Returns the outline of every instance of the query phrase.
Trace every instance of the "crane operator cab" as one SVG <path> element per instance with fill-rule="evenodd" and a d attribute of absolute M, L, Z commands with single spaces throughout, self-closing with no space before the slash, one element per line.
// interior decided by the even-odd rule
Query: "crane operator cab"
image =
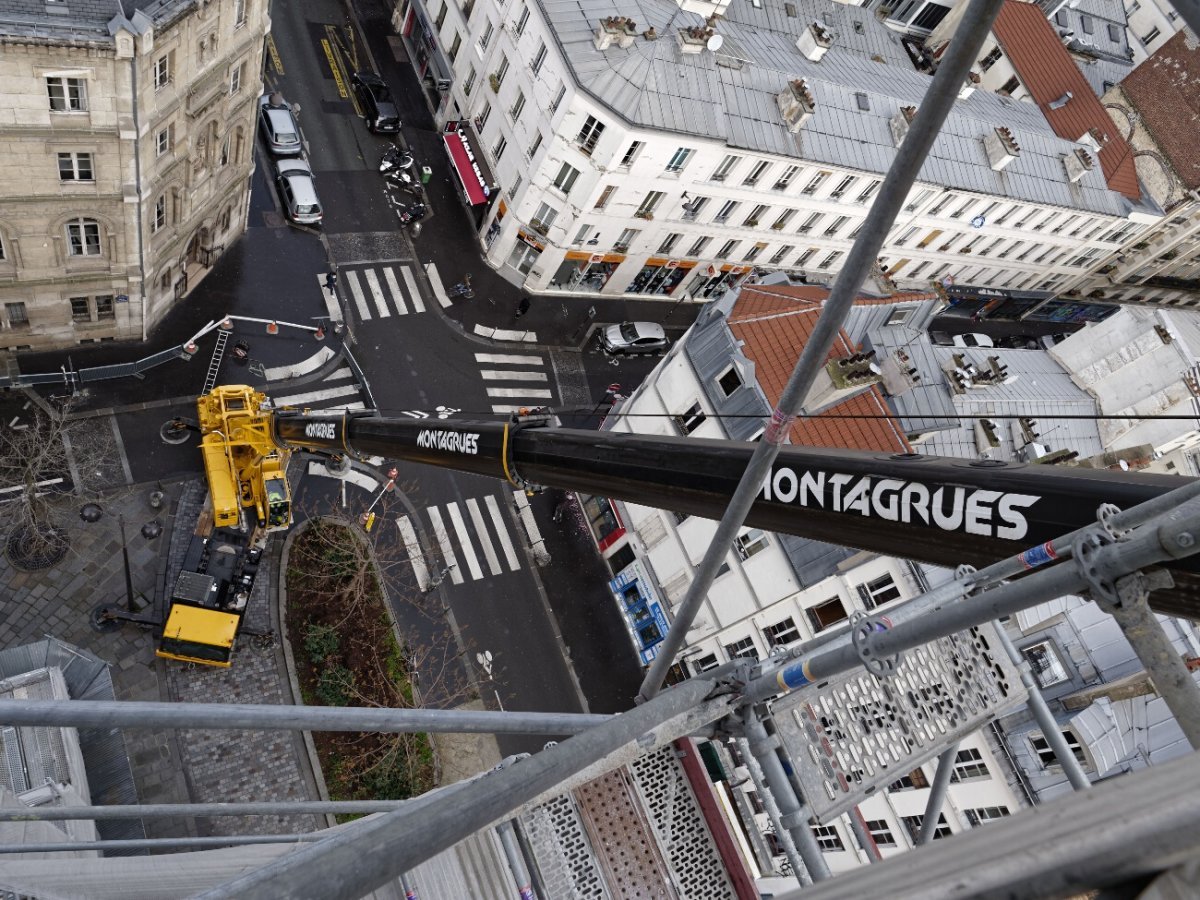
<path fill-rule="evenodd" d="M 267 507 L 267 514 L 266 527 L 271 530 L 288 528 L 292 522 L 289 491 L 286 479 L 282 475 L 264 480 L 264 490 Z"/>

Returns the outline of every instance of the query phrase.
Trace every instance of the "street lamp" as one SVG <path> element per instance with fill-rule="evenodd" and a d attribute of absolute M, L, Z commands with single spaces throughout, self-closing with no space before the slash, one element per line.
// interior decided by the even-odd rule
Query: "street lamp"
<path fill-rule="evenodd" d="M 130 612 L 136 612 L 125 528 L 125 521 L 122 513 L 118 513 L 117 519 L 121 538 L 121 544 L 126 595 L 126 602 L 125 611 Z M 98 503 L 90 502 L 83 505 L 79 511 L 80 519 L 87 523 L 93 524 L 101 520 L 105 514 L 103 509 Z M 144 524 L 140 530 L 143 537 L 149 541 L 157 537 L 162 533 L 162 526 L 157 518 Z"/>

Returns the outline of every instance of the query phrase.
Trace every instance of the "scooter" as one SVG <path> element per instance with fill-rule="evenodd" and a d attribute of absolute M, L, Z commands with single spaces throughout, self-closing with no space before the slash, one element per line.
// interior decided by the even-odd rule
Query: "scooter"
<path fill-rule="evenodd" d="M 415 203 L 408 207 L 403 207 L 397 210 L 397 215 L 402 225 L 409 225 L 422 219 L 426 216 L 427 209 L 425 205 L 421 203 Z"/>
<path fill-rule="evenodd" d="M 385 178 L 389 184 L 406 189 L 418 197 L 423 197 L 424 191 L 424 187 L 417 178 L 412 175 L 410 171 L 404 170 L 394 170 L 385 173 Z"/>
<path fill-rule="evenodd" d="M 458 283 L 446 291 L 447 297 L 452 298 L 458 298 L 471 299 L 475 295 L 470 283 L 470 275 L 466 275 L 463 282 Z"/>
<path fill-rule="evenodd" d="M 384 152 L 384 155 L 379 166 L 379 171 L 385 173 L 408 170 L 413 167 L 415 161 L 411 152 L 394 145 Z"/>

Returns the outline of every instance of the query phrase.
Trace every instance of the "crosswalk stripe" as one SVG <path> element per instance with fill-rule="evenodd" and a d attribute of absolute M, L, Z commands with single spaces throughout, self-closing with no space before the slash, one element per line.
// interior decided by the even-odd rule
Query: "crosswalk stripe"
<path fill-rule="evenodd" d="M 402 315 L 407 314 L 408 310 L 392 267 L 384 267 L 383 274 L 398 311 Z"/>
<path fill-rule="evenodd" d="M 448 297 L 435 264 L 431 262 L 425 265 L 427 276 L 429 279 L 433 293 L 441 306 L 446 307 L 451 306 L 451 302 Z"/>
<path fill-rule="evenodd" d="M 494 413 L 505 414 L 518 412 L 526 407 L 520 405 L 510 404 L 495 404 L 490 408 Z"/>
<path fill-rule="evenodd" d="M 460 548 L 462 550 L 473 579 L 478 580 L 484 576 L 466 528 L 465 523 L 457 503 L 449 503 L 447 507 L 447 512 L 458 536 Z"/>
<path fill-rule="evenodd" d="M 331 291 L 326 288 L 326 275 L 317 273 L 316 277 L 319 284 L 321 293 L 326 305 L 330 320 L 334 322 L 341 322 L 343 317 L 335 292 Z"/>
<path fill-rule="evenodd" d="M 518 398 L 522 397 L 541 398 L 551 398 L 552 394 L 551 390 L 531 388 L 513 388 L 489 387 L 486 390 L 488 397 L 509 398 Z"/>
<path fill-rule="evenodd" d="M 480 545 L 492 574 L 497 575 L 501 574 L 502 570 L 493 545 L 487 532 L 485 523 L 476 498 L 469 498 L 465 502 L 476 531 L 476 535 L 479 539 Z"/>
<path fill-rule="evenodd" d="M 502 365 L 506 364 L 523 365 L 545 365 L 544 360 L 537 356 L 528 355 L 476 353 L 475 358 L 478 363 Z"/>
<path fill-rule="evenodd" d="M 519 561 L 515 549 L 503 520 L 495 497 L 489 494 L 484 497 L 484 501 L 487 506 L 497 534 L 511 571 L 518 571 L 520 567 Z"/>
<path fill-rule="evenodd" d="M 352 297 L 355 303 L 361 321 L 365 321 L 370 319 L 371 315 L 365 300 L 361 286 L 358 279 L 357 274 L 353 269 L 346 272 L 346 278 L 347 282 L 350 286 Z"/>
<path fill-rule="evenodd" d="M 400 266 L 401 273 L 408 288 L 409 296 L 414 308 L 414 312 L 421 313 L 425 311 L 424 304 L 420 296 L 415 278 L 411 269 L 408 265 Z"/>
<path fill-rule="evenodd" d="M 365 269 L 363 273 L 380 318 L 391 317 L 391 311 L 387 304 L 379 281 L 374 269 Z"/>
<path fill-rule="evenodd" d="M 546 372 L 522 371 L 481 370 L 481 376 L 486 381 L 506 380 L 511 381 L 526 381 L 545 382 L 548 380 Z"/>
<path fill-rule="evenodd" d="M 430 575 L 415 530 L 408 516 L 403 516 L 395 520 L 413 568 L 415 578 L 418 588 L 423 591 L 429 589 Z"/>
<path fill-rule="evenodd" d="M 443 519 L 439 511 L 435 506 L 427 509 L 433 529 L 451 578 L 454 584 L 462 584 L 464 579 L 458 567 L 457 558 L 450 543 Z"/>
<path fill-rule="evenodd" d="M 337 387 L 315 390 L 303 393 L 282 396 L 276 398 L 276 402 L 286 405 L 294 405 L 309 404 L 321 401 L 358 394 L 358 387 L 354 385 L 346 385 Z"/>

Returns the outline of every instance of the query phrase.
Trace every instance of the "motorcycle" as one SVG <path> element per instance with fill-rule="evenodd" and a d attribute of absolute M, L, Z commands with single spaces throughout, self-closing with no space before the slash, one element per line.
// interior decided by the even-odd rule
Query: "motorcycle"
<path fill-rule="evenodd" d="M 379 171 L 383 173 L 402 171 L 410 169 L 414 166 L 415 161 L 411 152 L 394 145 L 384 152 L 384 155 L 379 166 Z"/>
<path fill-rule="evenodd" d="M 425 205 L 421 203 L 416 203 L 410 206 L 401 208 L 396 211 L 401 225 L 409 225 L 415 222 L 419 222 L 426 215 L 427 209 Z"/>
<path fill-rule="evenodd" d="M 424 193 L 424 186 L 409 171 L 403 170 L 396 170 L 385 173 L 385 178 L 390 185 L 408 190 L 418 197 L 422 197 Z"/>

